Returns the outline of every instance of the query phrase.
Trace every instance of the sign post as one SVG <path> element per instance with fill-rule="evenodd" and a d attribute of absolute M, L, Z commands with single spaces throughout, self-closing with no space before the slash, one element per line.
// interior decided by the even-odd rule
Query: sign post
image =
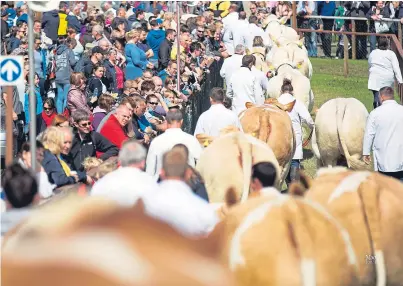
<path fill-rule="evenodd" d="M 36 99 L 34 81 L 35 74 L 34 67 L 34 36 L 32 32 L 28 32 L 29 56 L 29 67 L 30 65 L 29 74 L 29 110 L 30 114 L 29 137 L 31 156 L 31 167 L 34 173 L 36 171 L 37 160 L 36 157 L 36 122 L 35 118 L 36 112 Z M 33 12 L 30 7 L 28 10 L 28 27 L 29 31 L 33 31 Z"/>
<path fill-rule="evenodd" d="M 23 79 L 23 56 L 0 56 L 0 86 L 6 86 L 6 100 L 5 104 L 6 106 L 6 139 L 7 137 L 6 146 L 6 165 L 10 164 L 13 160 L 13 122 L 13 111 L 14 94 L 12 86 L 15 86 L 19 84 L 24 84 Z"/>

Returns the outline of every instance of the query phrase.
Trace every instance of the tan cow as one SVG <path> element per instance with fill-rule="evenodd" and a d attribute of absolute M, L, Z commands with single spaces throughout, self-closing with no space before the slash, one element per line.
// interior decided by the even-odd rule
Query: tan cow
<path fill-rule="evenodd" d="M 253 165 L 265 161 L 272 162 L 280 175 L 280 168 L 274 153 L 268 145 L 250 135 L 239 132 L 233 132 L 206 142 L 208 146 L 204 149 L 196 166 L 197 171 L 200 173 L 204 180 L 208 195 L 211 203 L 220 203 L 224 202 L 225 194 L 230 188 L 234 188 L 235 192 L 242 202 L 246 200 L 249 194 L 251 171 Z M 277 186 L 279 181 L 279 176 L 277 180 Z M 212 142 L 209 146 L 208 142 Z"/>
<path fill-rule="evenodd" d="M 356 257 L 348 234 L 330 214 L 319 205 L 309 201 L 285 195 L 280 194 L 249 199 L 243 203 L 230 208 L 223 221 L 218 224 L 212 235 L 221 237 L 224 241 L 224 247 L 222 253 L 222 259 L 234 273 L 239 286 L 245 286 L 316 285 L 330 286 L 343 285 L 358 285 L 356 276 L 357 270 Z"/>
<path fill-rule="evenodd" d="M 363 141 L 368 113 L 364 105 L 358 100 L 354 98 L 336 98 L 328 101 L 321 106 L 316 115 L 315 122 L 315 129 L 312 140 L 312 149 L 317 159 L 320 166 L 328 167 L 338 165 L 343 157 L 346 159 L 348 167 L 354 169 L 366 169 L 370 167 L 360 160 L 362 156 L 363 148 Z"/>
<path fill-rule="evenodd" d="M 161 285 L 196 285 L 200 286 L 215 285 L 225 286 L 234 284 L 231 273 L 220 264 L 216 252 L 217 247 L 209 241 L 194 241 L 184 238 L 167 225 L 146 216 L 137 209 L 121 209 L 78 225 L 73 229 L 61 236 L 35 237 L 13 251 L 2 255 L 2 286 L 18 286 L 29 285 L 33 286 L 52 285 L 66 286 L 71 285 L 104 286 L 126 285 L 131 286 Z"/>
<path fill-rule="evenodd" d="M 309 190 L 305 193 L 305 197 L 320 204 L 327 209 L 349 232 L 358 260 L 360 270 L 359 275 L 361 285 L 402 285 L 403 277 L 403 211 L 402 207 L 403 201 L 403 185 L 398 180 L 373 172 L 364 171 L 356 172 L 341 168 L 331 168 L 329 169 L 321 169 L 316 179 L 307 183 Z"/>
<path fill-rule="evenodd" d="M 252 104 L 247 104 L 247 109 L 245 111 L 241 112 L 239 116 L 243 131 L 268 144 L 273 151 L 280 167 L 280 187 L 286 179 L 290 166 L 290 162 L 294 155 L 296 146 L 291 120 L 287 113 L 287 107 L 277 103 L 277 105 L 268 103 L 261 106 L 256 106 Z M 288 107 L 292 109 L 292 106 Z"/>

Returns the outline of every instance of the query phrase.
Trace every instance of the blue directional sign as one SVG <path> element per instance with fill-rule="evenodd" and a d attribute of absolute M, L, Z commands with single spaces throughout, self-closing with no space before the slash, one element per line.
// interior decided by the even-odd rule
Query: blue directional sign
<path fill-rule="evenodd" d="M 7 85 L 11 86 L 23 83 L 23 57 L 21 56 L 1 56 L 0 59 L 0 85 Z"/>

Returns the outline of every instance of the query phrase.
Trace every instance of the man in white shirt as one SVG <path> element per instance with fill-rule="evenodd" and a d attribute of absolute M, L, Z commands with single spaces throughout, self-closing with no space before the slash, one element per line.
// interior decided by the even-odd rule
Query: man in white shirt
<path fill-rule="evenodd" d="M 265 95 L 269 86 L 269 81 L 265 73 L 260 70 L 256 68 L 256 58 L 257 57 L 253 56 L 254 60 L 251 70 L 253 74 L 256 78 L 258 82 L 260 87 L 262 90 L 262 94 Z"/>
<path fill-rule="evenodd" d="M 276 183 L 277 174 L 275 166 L 270 162 L 261 162 L 252 166 L 252 172 L 250 186 L 252 194 L 258 194 L 261 196 L 271 195 L 278 196 L 282 193 L 274 187 Z"/>
<path fill-rule="evenodd" d="M 233 100 L 232 109 L 237 116 L 246 109 L 245 103 L 250 102 L 257 105 L 260 105 L 264 103 L 264 97 L 259 82 L 253 74 L 251 70 L 253 65 L 254 57 L 253 55 L 245 55 L 242 60 L 242 64 L 241 68 L 234 73 L 231 78 L 230 84 L 227 88 L 227 95 Z"/>
<path fill-rule="evenodd" d="M 257 16 L 251 16 L 249 19 L 248 33 L 247 36 L 247 48 L 252 51 L 253 45 L 253 41 L 256 36 L 260 36 L 263 40 L 266 47 L 270 45 L 270 38 L 268 37 L 268 33 L 265 33 L 262 28 L 258 26 L 258 20 Z"/>
<path fill-rule="evenodd" d="M 238 70 L 242 65 L 242 60 L 243 56 L 245 53 L 245 46 L 241 45 L 237 45 L 235 49 L 235 54 L 225 59 L 221 68 L 220 72 L 220 76 L 225 79 L 226 86 L 228 87 L 230 83 L 230 80 L 234 72 Z"/>
<path fill-rule="evenodd" d="M 91 196 L 102 196 L 113 200 L 117 202 L 122 206 L 126 207 L 130 207 L 134 205 L 143 193 L 149 192 L 159 187 L 158 186 L 153 178 L 143 171 L 145 166 L 146 151 L 144 147 L 136 141 L 125 141 L 119 154 L 119 162 L 121 167 L 105 176 L 95 183 L 91 191 Z"/>
<path fill-rule="evenodd" d="M 238 20 L 233 22 L 233 37 L 234 47 L 235 47 L 240 44 L 244 46 L 247 46 L 249 34 L 250 34 L 248 21 L 246 19 L 246 14 L 244 11 L 240 12 L 239 13 L 239 18 Z"/>
<path fill-rule="evenodd" d="M 394 90 L 390 87 L 382 87 L 379 92 L 381 106 L 373 110 L 369 115 L 367 122 L 363 144 L 363 160 L 369 165 L 371 161 L 370 153 L 372 147 L 375 171 L 388 175 L 403 181 L 403 106 L 398 104 L 394 99 Z"/>
<path fill-rule="evenodd" d="M 194 194 L 190 188 L 185 182 L 185 178 L 189 169 L 188 169 L 186 157 L 181 151 L 175 150 L 171 150 L 163 155 L 161 175 L 162 181 L 159 186 L 155 191 L 148 193 L 143 196 L 145 211 L 148 215 L 167 223 L 184 235 L 197 238 L 207 236 L 214 228 L 218 221 L 218 218 L 215 212 L 206 201 Z"/>
<path fill-rule="evenodd" d="M 181 128 L 183 121 L 183 117 L 182 112 L 178 109 L 172 109 L 166 114 L 167 129 L 164 133 L 156 137 L 151 143 L 148 152 L 146 164 L 146 172 L 150 175 L 157 181 L 162 167 L 162 155 L 173 148 L 176 145 L 180 143 L 185 145 L 189 151 L 189 165 L 195 168 L 196 162 L 200 156 L 202 149 L 197 139 L 193 136 L 182 131 Z"/>
<path fill-rule="evenodd" d="M 194 134 L 195 136 L 199 134 L 204 134 L 215 137 L 219 136 L 222 129 L 229 126 L 233 126 L 238 127 L 241 131 L 242 128 L 238 117 L 230 110 L 225 107 L 223 103 L 225 97 L 225 93 L 223 89 L 219 88 L 213 88 L 210 94 L 210 100 L 211 106 L 208 110 L 201 114 L 197 122 Z"/>
<path fill-rule="evenodd" d="M 231 5 L 229 9 L 229 14 L 222 20 L 223 24 L 223 37 L 222 39 L 228 53 L 228 54 L 232 55 L 234 52 L 234 46 L 235 48 L 233 34 L 234 24 L 238 19 L 238 6 L 235 4 L 231 4 Z"/>

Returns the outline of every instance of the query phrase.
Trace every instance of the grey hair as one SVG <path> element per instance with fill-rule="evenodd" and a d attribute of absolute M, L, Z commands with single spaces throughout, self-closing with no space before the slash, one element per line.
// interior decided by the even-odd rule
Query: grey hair
<path fill-rule="evenodd" d="M 101 35 L 103 35 L 103 28 L 102 26 L 97 24 L 98 25 L 93 25 L 95 26 L 91 29 Z"/>
<path fill-rule="evenodd" d="M 99 42 L 99 46 L 100 46 L 104 43 L 108 45 L 109 48 L 110 44 L 111 43 L 107 42 L 109 41 L 104 38 L 102 38 Z"/>
<path fill-rule="evenodd" d="M 183 116 L 182 111 L 181 111 L 177 109 L 171 109 L 173 110 L 169 110 L 166 116 L 167 123 L 170 124 L 176 121 L 177 122 L 179 122 L 183 120 Z"/>
<path fill-rule="evenodd" d="M 245 46 L 241 45 L 243 44 L 238 44 L 235 48 L 235 53 L 238 54 L 244 54 L 245 52 Z"/>
<path fill-rule="evenodd" d="M 90 116 L 87 111 L 86 111 L 82 109 L 76 109 L 72 114 L 73 121 L 76 123 L 79 123 L 80 121 L 89 120 L 90 118 Z"/>
<path fill-rule="evenodd" d="M 118 159 L 122 167 L 126 167 L 134 164 L 138 164 L 146 160 L 146 149 L 139 143 L 135 140 L 130 140 L 125 142 L 124 142 L 121 149 L 119 153 Z"/>

